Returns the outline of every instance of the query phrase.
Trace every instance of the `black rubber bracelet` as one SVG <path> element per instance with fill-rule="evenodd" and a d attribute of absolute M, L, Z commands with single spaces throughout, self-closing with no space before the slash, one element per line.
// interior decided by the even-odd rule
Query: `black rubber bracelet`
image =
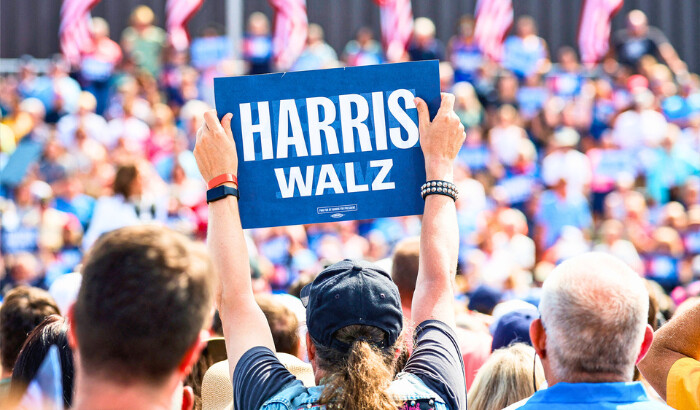
<path fill-rule="evenodd" d="M 214 188 L 207 190 L 207 204 L 224 198 L 230 195 L 239 198 L 239 192 L 236 188 L 225 185 L 221 185 Z"/>

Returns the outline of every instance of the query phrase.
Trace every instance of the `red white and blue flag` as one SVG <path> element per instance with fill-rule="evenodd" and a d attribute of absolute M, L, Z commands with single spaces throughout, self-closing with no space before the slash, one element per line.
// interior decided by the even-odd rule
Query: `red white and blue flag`
<path fill-rule="evenodd" d="M 308 27 L 308 22 L 306 6 L 306 0 L 269 0 L 270 4 L 273 8 L 275 13 L 273 40 L 273 50 L 274 60 L 278 70 L 288 70 L 301 54 L 306 46 Z"/>
<path fill-rule="evenodd" d="M 382 40 L 388 62 L 397 62 L 401 60 L 406 50 L 412 35 L 413 27 L 413 20 L 411 0 L 374 0 L 376 4 L 380 7 L 380 17 L 382 33 Z"/>
<path fill-rule="evenodd" d="M 65 57 L 74 65 L 80 64 L 81 55 L 92 50 L 94 43 L 90 29 L 90 10 L 101 0 L 64 0 L 61 7 L 60 14 L 60 21 L 59 34 L 61 50 Z"/>
<path fill-rule="evenodd" d="M 584 64 L 591 65 L 595 64 L 601 60 L 606 54 L 609 48 L 610 35 L 611 31 L 611 21 L 614 16 L 623 6 L 624 0 L 584 0 L 579 23 L 578 42 L 581 59 Z"/>
<path fill-rule="evenodd" d="M 501 62 L 503 51 L 503 43 L 507 34 L 513 23 L 513 11 L 512 0 L 478 0 L 476 4 L 475 16 L 476 20 L 474 32 L 475 40 L 484 54 L 492 60 L 497 62 Z"/>
<path fill-rule="evenodd" d="M 196 14 L 203 4 L 204 0 L 168 0 L 166 4 L 166 26 L 168 33 L 169 41 L 176 50 L 181 51 L 186 50 L 190 43 L 190 36 L 187 28 L 187 24 L 192 17 Z"/>

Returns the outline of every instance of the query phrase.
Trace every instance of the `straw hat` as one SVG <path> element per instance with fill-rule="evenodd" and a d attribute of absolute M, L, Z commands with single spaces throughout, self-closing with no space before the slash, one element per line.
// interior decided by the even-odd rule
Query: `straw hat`
<path fill-rule="evenodd" d="M 203 410 L 233 410 L 233 387 L 229 375 L 229 371 L 228 360 L 216 363 L 208 369 L 203 378 L 201 393 Z M 307 387 L 315 386 L 315 379 L 311 365 L 302 361 L 296 357 L 285 353 L 277 353 L 277 357 L 283 365 Z"/>

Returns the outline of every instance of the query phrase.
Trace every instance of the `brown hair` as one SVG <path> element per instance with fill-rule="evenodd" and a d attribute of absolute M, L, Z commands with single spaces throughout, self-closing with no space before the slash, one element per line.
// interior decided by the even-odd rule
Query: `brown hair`
<path fill-rule="evenodd" d="M 294 356 L 298 356 L 299 344 L 299 337 L 297 332 L 299 325 L 298 320 L 293 312 L 279 301 L 268 295 L 257 295 L 255 299 L 265 316 L 269 325 L 272 335 L 276 351 L 289 354 Z"/>
<path fill-rule="evenodd" d="M 119 167 L 116 173 L 113 185 L 113 190 L 115 195 L 120 194 L 127 200 L 131 195 L 131 186 L 138 176 L 139 172 L 138 168 L 136 164 L 124 164 Z"/>
<path fill-rule="evenodd" d="M 396 245 L 393 256 L 391 278 L 397 286 L 400 294 L 402 298 L 411 298 L 415 290 L 419 266 L 420 238 L 416 236 L 402 240 Z"/>
<path fill-rule="evenodd" d="M 401 402 L 389 394 L 387 390 L 394 376 L 394 346 L 381 350 L 372 343 L 378 343 L 384 340 L 385 334 L 378 328 L 372 326 L 358 325 L 351 325 L 337 331 L 335 338 L 343 342 L 351 344 L 349 352 L 345 353 L 329 348 L 323 347 L 314 341 L 317 357 L 317 365 L 328 375 L 325 382 L 325 387 L 318 403 L 326 405 L 332 404 L 335 408 L 358 409 L 395 410 L 399 408 Z"/>
<path fill-rule="evenodd" d="M 47 292 L 41 289 L 24 286 L 20 286 L 7 293 L 0 309 L 0 347 L 2 368 L 13 369 L 14 365 L 22 346 L 26 340 L 29 333 L 47 317 L 53 314 L 59 314 L 59 309 L 55 302 Z"/>
<path fill-rule="evenodd" d="M 203 245 L 195 243 L 179 233 L 158 226 L 135 226 L 115 230 L 102 236 L 87 255 L 84 266 L 82 283 L 74 309 L 74 323 L 81 360 L 81 367 L 87 374 L 99 374 L 106 378 L 119 382 L 138 380 L 157 386 L 174 371 L 203 328 L 213 306 L 213 279 L 211 263 Z"/>

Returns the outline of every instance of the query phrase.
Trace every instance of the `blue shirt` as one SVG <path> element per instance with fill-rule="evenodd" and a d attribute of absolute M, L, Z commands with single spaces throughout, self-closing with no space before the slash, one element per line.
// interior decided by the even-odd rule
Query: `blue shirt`
<path fill-rule="evenodd" d="M 594 383 L 566 383 L 562 382 L 543 390 L 537 392 L 518 410 L 537 409 L 558 410 L 599 409 L 638 410 L 670 409 L 666 404 L 654 401 L 649 398 L 640 382 Z"/>
<path fill-rule="evenodd" d="M 548 247 L 552 246 L 560 236 L 565 226 L 572 226 L 583 230 L 591 227 L 592 219 L 589 207 L 584 196 L 571 194 L 564 199 L 559 197 L 553 191 L 549 190 L 542 193 L 540 200 L 540 205 L 536 216 L 536 220 L 539 225 L 544 228 L 545 244 Z"/>

